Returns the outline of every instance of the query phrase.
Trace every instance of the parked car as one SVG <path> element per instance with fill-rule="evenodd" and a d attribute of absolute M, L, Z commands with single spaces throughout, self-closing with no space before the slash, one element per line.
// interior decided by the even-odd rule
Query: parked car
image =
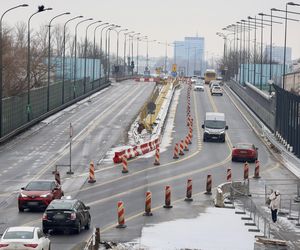
<path fill-rule="evenodd" d="M 32 209 L 44 209 L 49 205 L 52 200 L 56 199 L 60 199 L 64 194 L 61 187 L 56 181 L 52 180 L 38 180 L 36 181 L 32 181 L 28 183 L 26 187 L 21 188 L 21 190 L 18 197 L 18 208 L 20 212 L 23 212 L 25 208 Z"/>
<path fill-rule="evenodd" d="M 73 231 L 78 234 L 80 233 L 83 227 L 87 230 L 90 229 L 91 217 L 89 211 L 90 207 L 86 206 L 83 202 L 77 199 L 63 199 L 59 200 L 53 200 L 49 205 L 45 211 L 43 215 L 42 221 L 43 227 L 43 232 L 46 233 L 50 230 Z"/>
<path fill-rule="evenodd" d="M 0 249 L 7 250 L 17 249 L 24 250 L 33 250 L 31 249 L 40 250 L 50 250 L 51 243 L 48 237 L 44 234 L 40 228 L 36 227 L 10 227 L 5 230 L 5 231 L 2 236 L 0 242 Z"/>
<path fill-rule="evenodd" d="M 254 144 L 246 143 L 239 143 L 235 145 L 232 150 L 232 161 L 239 161 L 237 160 L 244 161 L 253 161 L 257 160 L 258 156 L 258 149 Z"/>
<path fill-rule="evenodd" d="M 196 82 L 194 87 L 194 91 L 204 91 L 204 84 L 202 80 L 197 80 L 197 82 Z"/>
<path fill-rule="evenodd" d="M 223 95 L 223 91 L 221 87 L 219 86 L 216 86 L 212 87 L 211 91 L 211 95 L 221 95 L 222 96 Z"/>

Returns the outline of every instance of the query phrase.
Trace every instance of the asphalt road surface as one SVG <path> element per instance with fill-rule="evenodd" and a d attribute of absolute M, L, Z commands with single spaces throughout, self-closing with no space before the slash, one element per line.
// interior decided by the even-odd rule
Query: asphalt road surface
<path fill-rule="evenodd" d="M 120 165 L 102 163 L 96 166 L 96 183 L 92 184 L 87 183 L 87 171 L 90 160 L 100 163 L 108 150 L 113 146 L 124 143 L 126 131 L 140 108 L 152 91 L 154 85 L 147 83 L 136 83 L 128 81 L 120 84 L 114 84 L 89 102 L 85 102 L 59 116 L 55 119 L 18 137 L 0 149 L 1 175 L 0 214 L 3 227 L 14 225 L 34 225 L 41 226 L 41 220 L 42 212 L 31 212 L 17 213 L 16 190 L 32 179 L 54 178 L 51 173 L 55 164 L 67 164 L 69 159 L 68 151 L 69 131 L 70 121 L 74 127 L 74 137 L 72 159 L 75 174 L 71 177 L 63 175 L 63 187 L 66 195 L 79 198 L 91 207 L 92 225 L 100 227 L 102 239 L 123 242 L 130 241 L 140 236 L 142 228 L 148 223 L 180 218 L 198 216 L 199 206 L 190 206 L 185 209 L 185 213 L 176 213 L 171 210 L 166 210 L 151 217 L 142 216 L 145 205 L 145 191 L 152 191 L 152 211 L 163 210 L 165 185 L 170 185 L 172 190 L 172 202 L 180 205 L 185 196 L 187 178 L 193 178 L 193 195 L 204 193 L 207 175 L 211 173 L 213 180 L 213 187 L 226 181 L 226 169 L 232 167 L 233 180 L 242 179 L 243 173 L 243 163 L 231 162 L 231 147 L 238 142 L 252 142 L 259 148 L 259 159 L 261 163 L 261 176 L 266 177 L 293 177 L 290 173 L 278 164 L 263 142 L 259 139 L 233 104 L 231 99 L 226 93 L 222 96 L 210 96 L 207 86 L 204 92 L 191 92 L 191 108 L 194 119 L 193 134 L 193 139 L 188 152 L 178 160 L 173 160 L 173 150 L 174 144 L 185 137 L 188 131 L 186 124 L 187 85 L 183 84 L 176 92 L 179 98 L 174 114 L 174 127 L 169 138 L 162 138 L 171 142 L 166 151 L 162 152 L 160 158 L 161 166 L 153 166 L 153 157 L 132 160 L 128 162 L 129 173 L 122 174 Z M 207 111 L 225 112 L 228 128 L 226 143 L 202 142 L 202 125 L 204 116 Z M 64 234 L 51 236 L 52 249 L 71 249 L 89 238 L 92 230 L 82 232 L 79 236 Z M 115 228 L 117 220 L 117 203 L 121 199 L 125 205 L 125 218 L 128 228 L 121 230 Z M 250 164 L 250 175 L 253 175 L 254 164 Z"/>

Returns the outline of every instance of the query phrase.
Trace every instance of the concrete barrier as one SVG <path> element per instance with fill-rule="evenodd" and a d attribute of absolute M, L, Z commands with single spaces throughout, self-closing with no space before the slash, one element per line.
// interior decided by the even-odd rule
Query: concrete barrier
<path fill-rule="evenodd" d="M 236 182 L 227 182 L 219 185 L 217 188 L 214 200 L 214 203 L 216 207 L 225 207 L 225 203 L 224 202 L 225 198 L 230 197 L 228 196 L 233 197 L 247 195 L 248 189 L 248 182 L 238 181 L 234 181 Z"/>

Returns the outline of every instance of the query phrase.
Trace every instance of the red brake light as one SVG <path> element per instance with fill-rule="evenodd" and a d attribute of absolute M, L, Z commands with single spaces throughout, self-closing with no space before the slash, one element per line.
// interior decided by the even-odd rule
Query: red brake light
<path fill-rule="evenodd" d="M 37 244 L 24 244 L 25 247 L 27 247 L 35 248 L 39 245 Z"/>
<path fill-rule="evenodd" d="M 44 212 L 42 219 L 43 220 L 48 220 L 47 214 L 45 213 Z"/>
<path fill-rule="evenodd" d="M 76 218 L 76 213 L 72 212 L 74 213 L 71 213 L 70 219 L 73 220 L 77 219 Z"/>
<path fill-rule="evenodd" d="M 0 245 L 0 249 L 1 248 L 9 246 L 9 244 L 5 244 L 1 243 Z"/>

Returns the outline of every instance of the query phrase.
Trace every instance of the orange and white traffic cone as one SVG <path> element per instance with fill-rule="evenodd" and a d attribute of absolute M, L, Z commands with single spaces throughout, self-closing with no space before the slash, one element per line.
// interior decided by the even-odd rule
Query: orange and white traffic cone
<path fill-rule="evenodd" d="M 145 213 L 142 215 L 147 216 L 151 216 L 153 215 L 151 211 L 151 192 L 149 191 L 146 192 L 145 207 Z"/>
<path fill-rule="evenodd" d="M 184 151 L 189 151 L 188 146 L 188 141 L 187 136 L 184 140 Z"/>
<path fill-rule="evenodd" d="M 231 182 L 232 180 L 232 173 L 230 168 L 228 169 L 227 170 L 227 179 L 226 177 L 227 181 L 227 182 Z"/>
<path fill-rule="evenodd" d="M 123 170 L 122 168 L 122 173 L 128 173 L 129 172 L 128 169 L 128 164 L 126 156 L 123 156 L 122 159 L 122 164 Z"/>
<path fill-rule="evenodd" d="M 212 191 L 212 176 L 211 175 L 207 175 L 206 190 L 205 194 L 210 195 L 212 194 L 211 189 Z"/>
<path fill-rule="evenodd" d="M 257 159 L 255 162 L 255 168 L 254 177 L 252 178 L 260 178 L 259 171 L 260 167 L 260 163 Z"/>
<path fill-rule="evenodd" d="M 59 171 L 56 171 L 55 174 L 55 180 L 60 186 L 61 184 L 61 180 Z"/>
<path fill-rule="evenodd" d="M 193 201 L 192 196 L 192 179 L 188 179 L 187 182 L 187 188 L 185 201 Z"/>
<path fill-rule="evenodd" d="M 89 178 L 88 183 L 95 183 L 96 181 L 95 177 L 95 173 L 93 172 L 95 172 L 94 163 L 92 162 L 90 163 L 89 174 Z"/>
<path fill-rule="evenodd" d="M 248 162 L 245 162 L 244 167 L 244 180 L 248 179 L 249 177 L 249 167 Z"/>
<path fill-rule="evenodd" d="M 117 205 L 118 219 L 118 225 L 115 227 L 120 228 L 126 228 L 125 221 L 125 214 L 124 203 L 121 201 L 119 201 Z"/>
<path fill-rule="evenodd" d="M 173 206 L 171 204 L 171 190 L 170 186 L 166 186 L 165 189 L 165 205 L 162 207 L 167 208 L 172 208 Z"/>
<path fill-rule="evenodd" d="M 174 152 L 173 159 L 178 159 L 179 158 L 178 153 L 178 145 L 179 147 L 178 143 L 176 143 L 174 148 Z"/>
<path fill-rule="evenodd" d="M 160 152 L 159 147 L 156 147 L 155 156 L 155 160 L 154 165 L 160 165 Z"/>
<path fill-rule="evenodd" d="M 184 154 L 183 150 L 184 148 L 184 142 L 182 139 L 180 142 L 180 150 L 179 155 L 183 156 Z"/>

